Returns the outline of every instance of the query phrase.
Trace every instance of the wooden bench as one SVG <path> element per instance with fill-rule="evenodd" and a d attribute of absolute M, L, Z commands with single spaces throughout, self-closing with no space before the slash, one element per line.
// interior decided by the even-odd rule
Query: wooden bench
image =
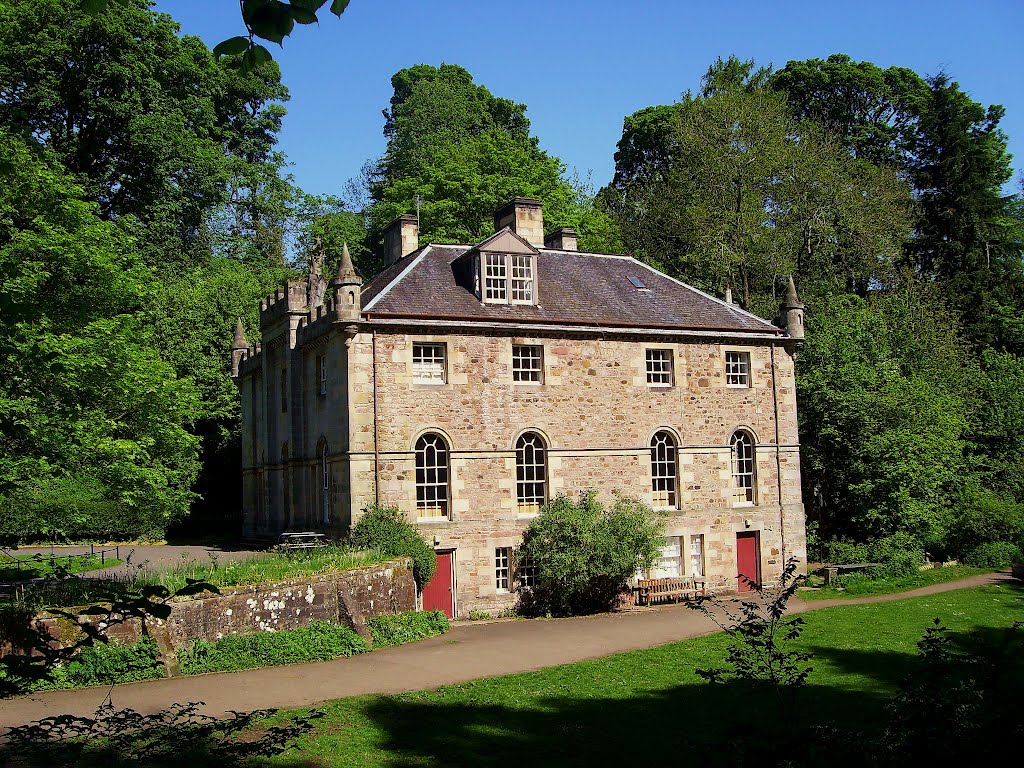
<path fill-rule="evenodd" d="M 837 576 L 843 573 L 849 573 L 861 571 L 874 567 L 880 567 L 882 563 L 858 563 L 856 564 L 826 565 L 823 569 L 824 585 L 828 586 L 832 584 Z"/>
<path fill-rule="evenodd" d="M 638 580 L 635 588 L 637 605 L 651 605 L 658 602 L 667 601 L 675 602 L 678 598 L 686 599 L 705 593 L 705 582 L 703 577 L 686 576 L 688 577 L 674 577 Z"/>
<path fill-rule="evenodd" d="M 322 533 L 314 532 L 286 532 L 279 535 L 278 548 L 287 550 L 294 549 L 305 549 L 326 546 L 328 542 L 326 535 Z"/>

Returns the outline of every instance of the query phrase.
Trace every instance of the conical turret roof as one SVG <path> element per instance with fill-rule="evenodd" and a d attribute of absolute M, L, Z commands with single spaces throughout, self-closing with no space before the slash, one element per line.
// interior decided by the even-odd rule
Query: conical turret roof
<path fill-rule="evenodd" d="M 790 275 L 788 279 L 788 283 L 784 306 L 791 307 L 803 307 L 804 305 L 800 302 L 792 275 Z"/>
<path fill-rule="evenodd" d="M 245 335 L 243 326 L 239 317 L 236 324 L 232 346 L 232 350 L 248 349 L 249 345 Z"/>
<path fill-rule="evenodd" d="M 362 279 L 354 267 L 346 241 L 343 246 L 342 258 L 339 267 L 335 282 L 339 284 L 362 283 Z"/>

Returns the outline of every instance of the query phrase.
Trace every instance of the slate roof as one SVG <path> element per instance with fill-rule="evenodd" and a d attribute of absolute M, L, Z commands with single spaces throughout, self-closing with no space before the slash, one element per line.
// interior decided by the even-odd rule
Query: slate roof
<path fill-rule="evenodd" d="M 483 304 L 468 287 L 458 281 L 452 263 L 472 248 L 464 245 L 436 245 L 430 244 L 395 263 L 364 285 L 361 293 L 363 314 L 383 318 L 458 320 L 659 329 L 715 331 L 781 335 L 785 331 L 764 320 L 673 279 L 630 257 L 545 249 L 538 250 L 536 274 L 538 305 L 513 305 Z M 646 289 L 638 289 L 629 278 L 637 278 Z"/>

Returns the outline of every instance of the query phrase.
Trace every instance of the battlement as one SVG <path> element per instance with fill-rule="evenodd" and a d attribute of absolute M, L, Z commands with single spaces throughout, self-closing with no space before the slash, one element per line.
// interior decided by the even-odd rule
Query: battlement
<path fill-rule="evenodd" d="M 297 346 L 301 347 L 330 332 L 335 317 L 332 302 L 328 301 L 324 305 L 313 308 L 307 317 L 300 320 L 297 330 L 296 341 Z"/>
<path fill-rule="evenodd" d="M 261 369 L 262 363 L 260 359 L 262 352 L 262 344 L 258 342 L 250 346 L 243 352 L 239 362 L 239 376 L 245 376 Z"/>
<path fill-rule="evenodd" d="M 260 315 L 260 326 L 264 328 L 276 322 L 288 314 L 309 314 L 306 285 L 304 281 L 289 280 L 283 290 L 279 288 L 270 296 L 261 302 Z"/>

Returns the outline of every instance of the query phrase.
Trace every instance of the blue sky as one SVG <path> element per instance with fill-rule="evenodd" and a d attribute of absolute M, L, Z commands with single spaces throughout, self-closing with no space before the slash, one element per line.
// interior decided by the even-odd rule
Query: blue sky
<path fill-rule="evenodd" d="M 513 0 L 353 0 L 341 20 L 324 11 L 319 26 L 298 27 L 282 48 L 271 46 L 291 95 L 280 146 L 293 164 L 291 170 L 300 186 L 310 193 L 338 193 L 366 160 L 379 156 L 384 146 L 382 112 L 391 97 L 390 78 L 395 71 L 417 63 L 462 65 L 495 94 L 527 104 L 533 130 L 545 148 L 600 186 L 610 179 L 623 117 L 645 106 L 673 102 L 684 90 L 697 88 L 702 74 L 715 58 L 732 54 L 781 67 L 788 61 L 842 52 L 884 67 L 901 64 L 926 75 L 945 69 L 980 103 L 1002 103 L 1008 111 L 1001 126 L 1008 135 L 1017 173 L 1024 168 L 1024 93 L 1020 81 L 1024 4 L 1017 0 L 846 2 L 694 2 L 658 0 Z M 156 9 L 172 14 L 186 34 L 198 35 L 211 47 L 221 40 L 244 32 L 235 0 L 157 0 Z"/>

